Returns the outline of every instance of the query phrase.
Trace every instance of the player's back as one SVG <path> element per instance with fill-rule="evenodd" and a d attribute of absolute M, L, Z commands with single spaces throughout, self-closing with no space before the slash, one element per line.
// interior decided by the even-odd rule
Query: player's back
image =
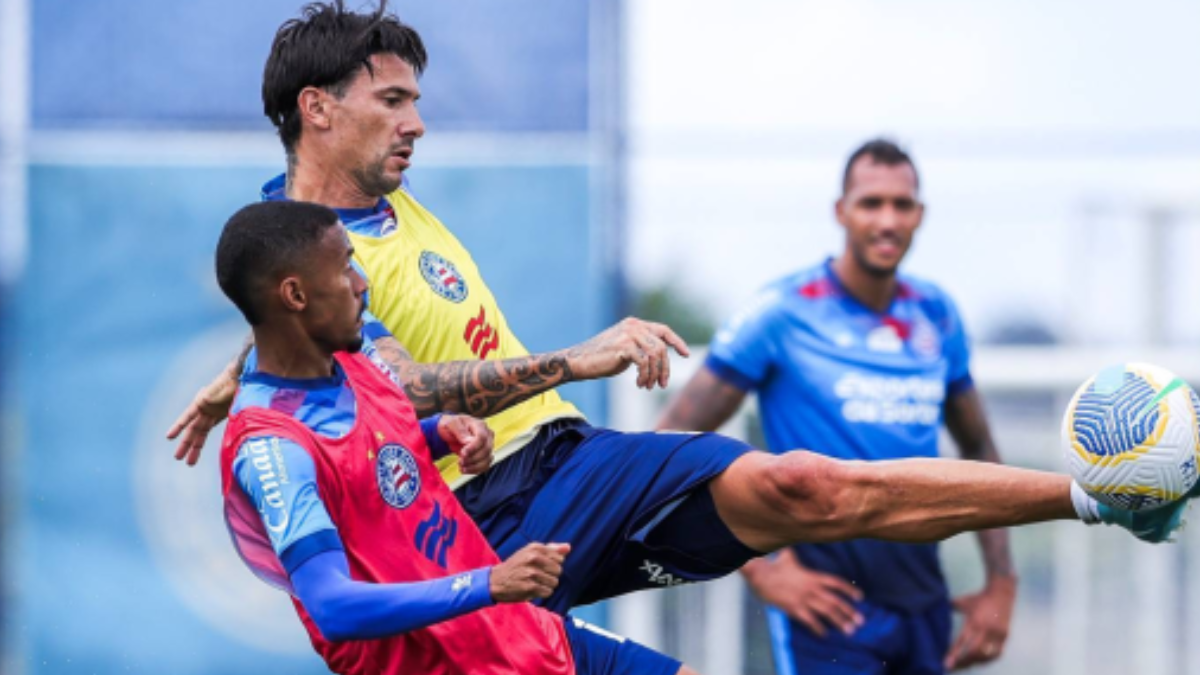
<path fill-rule="evenodd" d="M 474 583 L 470 571 L 495 565 L 500 561 L 437 473 L 409 402 L 365 356 L 338 356 L 356 401 L 356 418 L 348 434 L 336 439 L 320 436 L 292 416 L 257 406 L 234 413 L 227 428 L 221 459 L 227 518 L 242 557 L 258 575 L 288 589 L 288 578 L 274 553 L 256 508 L 235 483 L 232 470 L 235 455 L 245 440 L 266 436 L 286 438 L 307 450 L 315 464 L 320 495 L 338 532 L 353 580 L 374 583 L 402 583 L 454 576 L 456 585 Z M 299 601 L 294 603 L 315 647 L 335 673 L 543 673 L 547 675 L 570 675 L 574 668 L 561 618 L 526 603 L 496 605 L 390 638 L 333 643 L 326 640 Z"/>

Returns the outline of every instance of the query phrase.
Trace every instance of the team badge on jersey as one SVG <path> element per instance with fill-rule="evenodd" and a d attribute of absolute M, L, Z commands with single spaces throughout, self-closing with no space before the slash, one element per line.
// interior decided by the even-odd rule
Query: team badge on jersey
<path fill-rule="evenodd" d="M 466 282 L 455 266 L 450 261 L 431 251 L 423 251 L 420 257 L 419 265 L 422 275 L 433 291 L 441 297 L 452 302 L 459 303 L 466 299 L 468 292 Z"/>
<path fill-rule="evenodd" d="M 403 509 L 411 505 L 419 494 L 421 486 L 420 476 L 415 458 L 406 448 L 395 444 L 389 444 L 380 449 L 376 465 L 377 481 L 381 496 L 387 503 L 396 508 Z"/>

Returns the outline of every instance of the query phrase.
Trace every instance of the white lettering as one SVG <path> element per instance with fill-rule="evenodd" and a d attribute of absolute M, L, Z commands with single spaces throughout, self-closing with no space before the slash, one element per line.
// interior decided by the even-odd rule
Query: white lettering
<path fill-rule="evenodd" d="M 937 379 L 917 376 L 901 377 L 875 376 L 852 372 L 843 376 L 834 384 L 834 395 L 843 400 L 842 413 L 846 421 L 858 423 L 916 425 L 938 425 L 945 392 L 944 383 Z"/>

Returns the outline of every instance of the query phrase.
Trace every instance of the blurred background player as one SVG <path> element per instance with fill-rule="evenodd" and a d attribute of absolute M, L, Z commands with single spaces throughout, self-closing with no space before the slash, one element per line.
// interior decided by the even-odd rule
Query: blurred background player
<path fill-rule="evenodd" d="M 963 324 L 950 298 L 934 284 L 898 274 L 924 214 L 916 166 L 902 148 L 887 140 L 871 140 L 854 151 L 845 165 L 842 196 L 835 204 L 836 218 L 846 232 L 843 253 L 773 283 L 716 335 L 705 365 L 663 415 L 660 425 L 667 429 L 713 430 L 728 420 L 751 390 L 757 393 L 768 447 L 777 452 L 801 447 L 847 459 L 874 460 L 938 456 L 938 431 L 943 420 L 964 459 L 1001 462 L 970 372 L 968 343 Z M 769 560 L 752 561 L 743 571 L 752 589 L 771 606 L 770 623 L 780 673 L 935 673 L 991 661 L 1002 654 L 1013 610 L 1016 583 L 1005 530 L 988 530 L 977 533 L 987 577 L 983 591 L 953 601 L 965 619 L 959 637 L 951 647 L 951 607 L 935 544 L 905 544 L 870 540 L 800 545 Z"/>
<path fill-rule="evenodd" d="M 557 584 L 569 545 L 530 543 L 501 563 L 441 478 L 432 462 L 441 455 L 457 454 L 466 473 L 487 469 L 492 437 L 484 422 L 469 417 L 441 415 L 419 422 L 389 368 L 378 360 L 362 332 L 366 284 L 350 261 L 354 250 L 336 214 L 326 207 L 301 202 L 270 202 L 248 206 L 230 218 L 219 241 L 216 266 L 220 286 L 251 324 L 258 352 L 256 367 L 243 378 L 222 447 L 221 464 L 226 519 L 242 559 L 261 579 L 291 593 L 314 647 L 335 673 L 391 675 L 402 673 L 674 674 L 694 672 L 637 644 L 599 633 L 525 601 L 549 596 Z"/>

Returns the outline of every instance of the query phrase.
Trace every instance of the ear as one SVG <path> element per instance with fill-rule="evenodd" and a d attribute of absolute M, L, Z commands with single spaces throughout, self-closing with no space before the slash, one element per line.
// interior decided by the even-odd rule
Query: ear
<path fill-rule="evenodd" d="M 846 226 L 845 216 L 848 206 L 845 200 L 845 195 L 837 199 L 835 203 L 835 215 L 836 219 L 841 225 Z"/>
<path fill-rule="evenodd" d="M 298 110 L 304 124 L 323 130 L 329 129 L 331 125 L 331 101 L 328 93 L 320 88 L 310 86 L 303 89 L 298 96 Z"/>
<path fill-rule="evenodd" d="M 302 312 L 307 306 L 307 297 L 304 291 L 302 283 L 298 276 L 288 276 L 281 281 L 278 288 L 280 298 L 285 309 L 292 312 Z"/>

